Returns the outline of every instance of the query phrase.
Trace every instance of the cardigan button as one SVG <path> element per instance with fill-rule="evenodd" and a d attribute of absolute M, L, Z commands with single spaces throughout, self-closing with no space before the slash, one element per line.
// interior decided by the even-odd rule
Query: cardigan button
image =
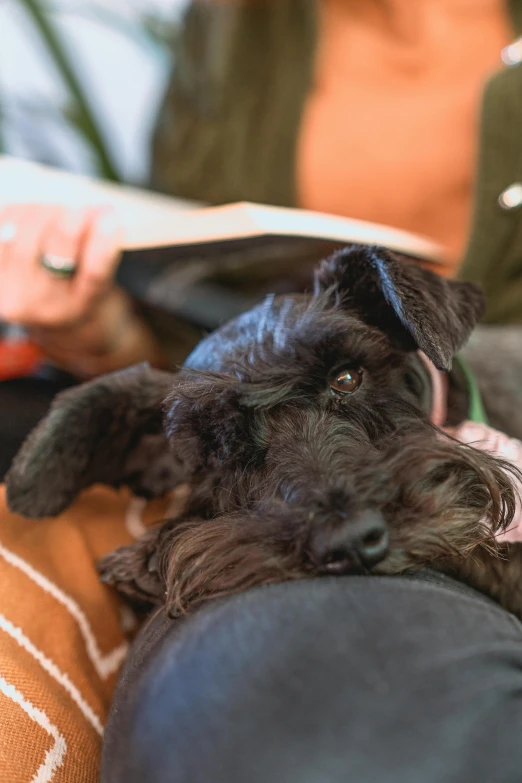
<path fill-rule="evenodd" d="M 514 183 L 501 193 L 498 200 L 499 205 L 505 210 L 510 210 L 519 207 L 522 203 L 522 183 Z"/>
<path fill-rule="evenodd" d="M 501 61 L 507 66 L 511 66 L 519 64 L 522 60 L 522 37 L 520 37 L 501 50 Z"/>

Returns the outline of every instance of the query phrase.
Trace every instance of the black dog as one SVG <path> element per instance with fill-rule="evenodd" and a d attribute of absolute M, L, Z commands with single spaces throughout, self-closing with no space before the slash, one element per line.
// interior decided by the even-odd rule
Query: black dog
<path fill-rule="evenodd" d="M 441 370 L 450 371 L 454 354 L 464 345 L 483 311 L 483 296 L 473 284 L 447 281 L 385 250 L 353 247 L 337 253 L 317 269 L 314 294 L 272 298 L 203 339 L 177 376 L 140 367 L 104 377 L 60 396 L 48 417 L 27 440 L 7 478 L 8 503 L 13 510 L 33 517 L 55 514 L 67 507 L 81 490 L 95 482 L 130 486 L 138 495 L 155 496 L 186 482 L 192 489 L 183 517 L 166 522 L 132 546 L 114 552 L 101 565 L 102 577 L 144 608 L 165 603 L 174 614 L 205 601 L 259 584 L 324 574 L 397 574 L 430 566 L 445 571 L 485 591 L 522 617 L 521 546 L 497 542 L 493 535 L 510 527 L 516 501 L 509 466 L 485 453 L 451 440 L 430 423 L 431 382 L 419 349 Z M 466 401 L 462 385 L 453 376 L 450 387 L 450 419 L 465 419 Z M 510 434 L 519 435 L 522 423 L 517 411 Z"/>

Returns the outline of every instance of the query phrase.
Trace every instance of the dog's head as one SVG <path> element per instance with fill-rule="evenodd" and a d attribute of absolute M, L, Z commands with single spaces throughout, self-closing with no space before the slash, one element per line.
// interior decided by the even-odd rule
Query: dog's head
<path fill-rule="evenodd" d="M 178 605 L 196 596 L 221 593 L 257 582 L 312 573 L 394 572 L 425 565 L 456 551 L 463 553 L 508 524 L 514 499 L 509 483 L 497 460 L 446 439 L 429 422 L 432 389 L 420 350 L 441 370 L 450 370 L 453 355 L 465 342 L 483 310 L 483 294 L 471 284 L 444 280 L 407 260 L 378 249 L 347 248 L 322 263 L 316 274 L 314 294 L 269 299 L 203 340 L 177 376 L 150 379 L 148 397 L 131 372 L 96 381 L 61 397 L 50 417 L 29 440 L 8 476 L 8 499 L 12 509 L 35 515 L 57 510 L 56 495 L 63 506 L 80 489 L 98 479 L 115 484 L 132 483 L 135 489 L 156 484 L 142 476 L 162 464 L 160 488 L 186 481 L 193 487 L 184 523 L 169 526 L 163 534 L 157 573 Z M 154 459 L 142 461 L 144 433 L 155 437 Z M 149 568 L 140 558 L 127 569 Z M 163 436 L 160 424 L 162 406 L 165 413 Z"/>

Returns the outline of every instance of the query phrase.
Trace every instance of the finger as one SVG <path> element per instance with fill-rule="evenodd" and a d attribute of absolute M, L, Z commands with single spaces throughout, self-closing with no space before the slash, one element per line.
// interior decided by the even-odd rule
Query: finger
<path fill-rule="evenodd" d="M 16 233 L 9 242 L 1 244 L 1 262 L 2 284 L 0 288 L 0 316 L 7 320 L 24 322 L 36 316 L 39 303 L 44 300 L 49 292 L 43 271 L 38 269 L 38 259 L 40 251 L 42 236 L 47 226 L 58 213 L 58 208 L 42 208 L 36 205 L 11 205 L 3 210 L 1 217 L 2 225 L 12 225 L 16 227 Z"/>
<path fill-rule="evenodd" d="M 42 246 L 42 239 L 48 226 L 60 213 L 60 207 L 44 207 L 32 204 L 25 205 L 13 205 L 6 207 L 2 215 L 2 223 L 13 224 L 16 228 L 15 237 L 7 244 L 10 259 L 22 264 L 27 268 L 36 262 Z"/>
<path fill-rule="evenodd" d="M 9 252 L 9 248 L 16 236 L 18 230 L 17 226 L 13 221 L 9 221 L 5 209 L 0 210 L 0 273 L 5 272 L 5 268 Z"/>
<path fill-rule="evenodd" d="M 113 208 L 106 208 L 92 212 L 91 218 L 84 235 L 80 263 L 79 273 L 74 280 L 74 293 L 80 301 L 87 303 L 106 291 L 111 284 L 120 258 L 122 233 L 117 214 Z"/>
<path fill-rule="evenodd" d="M 9 219 L 9 215 L 5 208 L 0 210 L 0 262 L 2 257 L 6 257 L 9 248 L 15 240 L 18 233 L 18 227 L 17 223 Z"/>
<path fill-rule="evenodd" d="M 87 228 L 87 222 L 88 214 L 85 209 L 77 208 L 73 209 L 63 208 L 49 224 L 42 240 L 41 252 L 52 256 L 56 256 L 77 263 L 82 251 L 82 246 Z M 66 283 L 68 278 L 63 278 L 61 282 Z"/>
<path fill-rule="evenodd" d="M 89 268 L 85 269 L 89 256 L 88 250 L 90 246 L 93 228 L 99 221 L 100 209 L 71 209 L 61 208 L 54 211 L 52 219 L 46 226 L 40 244 L 40 253 L 74 261 L 77 267 L 76 274 L 71 278 L 57 276 L 40 264 L 38 273 L 44 276 L 47 295 L 41 302 L 38 311 L 38 323 L 47 327 L 61 327 L 67 323 L 73 323 L 88 315 L 89 305 L 100 291 L 103 282 L 100 278 L 88 288 L 84 283 L 89 277 Z"/>
<path fill-rule="evenodd" d="M 42 239 L 40 261 L 44 255 L 71 262 L 76 269 L 76 274 L 81 274 L 80 268 L 83 245 L 91 216 L 91 211 L 84 208 L 61 208 L 55 215 L 53 220 L 48 224 Z M 73 322 L 83 315 L 84 303 L 74 296 L 73 278 L 56 274 L 47 268 L 43 268 L 40 262 L 40 269 L 46 277 L 45 287 L 48 292 L 48 296 L 39 309 L 39 324 L 48 328 L 61 327 L 67 323 Z"/>

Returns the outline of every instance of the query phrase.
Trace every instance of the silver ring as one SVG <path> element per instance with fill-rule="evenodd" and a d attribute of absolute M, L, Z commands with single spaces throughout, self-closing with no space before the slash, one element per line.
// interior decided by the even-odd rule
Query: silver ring
<path fill-rule="evenodd" d="M 40 265 L 51 274 L 62 279 L 67 279 L 73 277 L 77 270 L 77 265 L 74 259 L 48 253 L 43 253 L 40 257 Z"/>
<path fill-rule="evenodd" d="M 16 237 L 18 233 L 18 229 L 17 225 L 13 222 L 4 222 L 0 227 L 0 244 L 10 244 Z"/>

